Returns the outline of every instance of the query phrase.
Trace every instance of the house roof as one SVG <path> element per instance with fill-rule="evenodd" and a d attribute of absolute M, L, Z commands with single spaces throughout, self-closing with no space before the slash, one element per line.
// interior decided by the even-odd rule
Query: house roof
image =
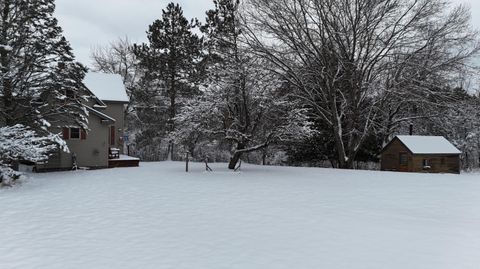
<path fill-rule="evenodd" d="M 116 74 L 110 74 L 102 73 L 90 72 L 86 74 L 84 81 L 85 86 L 96 96 L 102 101 L 106 101 L 128 103 L 129 101 L 123 81 L 120 75 Z"/>
<path fill-rule="evenodd" d="M 442 136 L 414 136 L 400 135 L 396 137 L 414 154 L 461 154 L 461 151 L 459 150 L 446 139 Z"/>

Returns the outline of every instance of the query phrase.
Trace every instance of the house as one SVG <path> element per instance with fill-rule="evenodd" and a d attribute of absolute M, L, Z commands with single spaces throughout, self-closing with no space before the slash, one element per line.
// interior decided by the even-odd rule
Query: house
<path fill-rule="evenodd" d="M 35 169 L 39 171 L 66 170 L 75 166 L 80 167 L 86 167 L 95 169 L 102 168 L 122 166 L 138 166 L 139 159 L 122 155 L 124 151 L 124 126 L 125 122 L 124 109 L 129 100 L 121 76 L 114 74 L 94 73 L 90 72 L 86 76 L 84 80 L 85 89 L 94 97 L 83 103 L 85 109 L 89 112 L 88 121 L 88 131 L 83 130 L 77 126 L 67 126 L 59 128 L 58 132 L 62 132 L 63 138 L 66 142 L 70 151 L 69 153 L 63 151 L 59 149 L 50 156 L 48 162 L 41 163 L 37 163 Z"/>
<path fill-rule="evenodd" d="M 445 138 L 441 136 L 396 136 L 384 147 L 381 153 L 381 170 L 386 171 L 415 172 L 442 173 L 460 173 L 460 156 L 461 152 Z"/>

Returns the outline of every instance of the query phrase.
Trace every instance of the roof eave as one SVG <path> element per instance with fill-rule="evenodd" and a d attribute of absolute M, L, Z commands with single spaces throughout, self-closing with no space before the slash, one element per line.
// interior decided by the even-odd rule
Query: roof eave
<path fill-rule="evenodd" d="M 400 139 L 396 136 L 388 142 L 382 149 L 380 153 L 381 155 L 390 145 L 390 144 L 394 142 L 396 138 L 406 149 L 407 149 L 410 154 L 414 154 L 409 147 L 402 142 L 401 139 Z"/>
<path fill-rule="evenodd" d="M 412 155 L 460 155 L 463 153 L 461 152 L 457 153 L 412 153 Z"/>
<path fill-rule="evenodd" d="M 95 109 L 88 106 L 85 106 L 87 109 L 97 116 L 100 117 L 102 123 L 111 124 L 111 123 L 115 123 L 116 121 L 115 119 Z"/>
<path fill-rule="evenodd" d="M 112 100 L 101 100 L 106 103 L 122 104 L 127 104 L 130 102 L 128 101 Z"/>
<path fill-rule="evenodd" d="M 85 89 L 90 93 L 93 98 L 97 103 L 97 104 L 101 106 L 105 106 L 106 108 L 106 104 L 93 93 L 82 81 L 82 84 L 84 88 Z"/>

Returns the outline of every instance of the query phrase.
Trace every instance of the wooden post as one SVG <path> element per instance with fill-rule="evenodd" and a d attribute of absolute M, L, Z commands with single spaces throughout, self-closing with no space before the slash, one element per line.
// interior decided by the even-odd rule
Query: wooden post
<path fill-rule="evenodd" d="M 209 167 L 208 162 L 208 158 L 205 158 L 204 160 L 206 168 L 206 171 L 209 172 L 214 171 Z"/>
<path fill-rule="evenodd" d="M 186 151 L 186 171 L 188 174 L 189 170 L 189 153 L 190 152 Z"/>

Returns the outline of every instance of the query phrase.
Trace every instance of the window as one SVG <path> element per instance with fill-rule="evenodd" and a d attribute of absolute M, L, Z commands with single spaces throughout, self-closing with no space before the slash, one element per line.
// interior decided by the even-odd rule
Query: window
<path fill-rule="evenodd" d="M 74 99 L 75 97 L 75 92 L 72 90 L 65 90 L 65 96 L 69 99 Z"/>
<path fill-rule="evenodd" d="M 400 165 L 404 165 L 402 166 L 408 165 L 408 158 L 406 153 L 400 153 L 399 157 Z"/>
<path fill-rule="evenodd" d="M 428 168 L 426 169 L 431 168 L 429 164 L 429 160 L 427 159 L 423 159 L 422 163 L 423 167 L 424 168 Z"/>
<path fill-rule="evenodd" d="M 70 128 L 70 139 L 80 139 L 80 128 Z"/>

